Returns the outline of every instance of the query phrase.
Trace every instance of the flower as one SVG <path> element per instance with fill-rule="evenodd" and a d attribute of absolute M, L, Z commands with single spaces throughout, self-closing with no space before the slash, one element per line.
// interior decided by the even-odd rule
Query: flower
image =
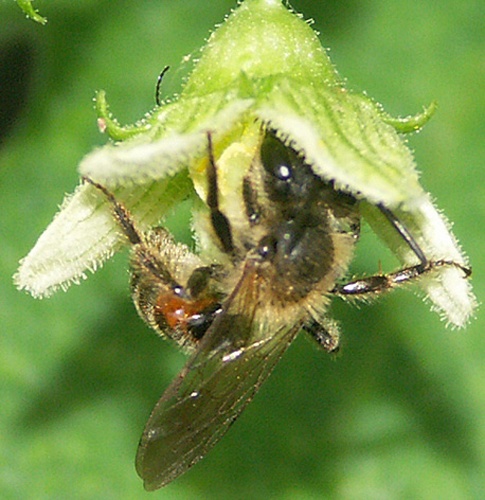
<path fill-rule="evenodd" d="M 410 234 L 430 260 L 448 260 L 466 266 L 467 261 L 450 230 L 449 224 L 420 185 L 413 157 L 401 135 L 420 129 L 433 113 L 433 105 L 418 116 L 397 120 L 387 115 L 379 105 L 363 94 L 351 92 L 346 88 L 313 30 L 301 17 L 291 12 L 278 0 L 245 0 L 210 37 L 180 95 L 158 106 L 140 122 L 130 127 L 120 127 L 110 116 L 103 92 L 97 95 L 99 123 L 115 141 L 89 153 L 78 166 L 80 173 L 107 187 L 128 207 L 139 229 L 143 230 L 154 225 L 183 199 L 206 200 L 205 170 L 208 156 L 207 133 L 211 134 L 219 173 L 222 199 L 230 206 L 231 192 L 248 169 L 258 145 L 257 136 L 262 125 L 273 129 L 278 137 L 304 157 L 316 175 L 360 200 L 362 215 L 406 267 L 416 264 L 416 255 L 376 207 L 380 205 L 392 211 L 406 226 Z M 82 183 L 63 203 L 59 212 L 28 255 L 22 261 L 14 279 L 17 286 L 37 297 L 47 296 L 85 278 L 87 270 L 94 271 L 126 242 L 106 200 L 92 185 Z M 460 327 L 466 324 L 476 305 L 470 285 L 458 267 L 440 267 L 418 283 L 437 311 L 451 324 Z M 212 255 L 214 249 L 208 236 L 195 217 L 195 229 L 202 255 Z"/>

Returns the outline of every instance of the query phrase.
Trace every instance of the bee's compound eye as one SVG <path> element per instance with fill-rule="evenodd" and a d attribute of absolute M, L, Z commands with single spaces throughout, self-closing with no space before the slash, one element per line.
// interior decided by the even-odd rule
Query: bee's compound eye
<path fill-rule="evenodd" d="M 292 159 L 290 156 L 290 150 L 279 140 L 271 134 L 269 132 L 264 139 L 261 148 L 261 158 L 263 166 L 267 173 L 276 180 L 283 183 L 288 182 L 293 178 L 292 166 Z"/>

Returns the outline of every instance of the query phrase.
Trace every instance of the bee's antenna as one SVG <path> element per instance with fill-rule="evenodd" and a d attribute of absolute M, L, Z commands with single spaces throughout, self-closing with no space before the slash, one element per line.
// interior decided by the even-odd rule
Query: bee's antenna
<path fill-rule="evenodd" d="M 162 71 L 158 77 L 156 86 L 155 99 L 157 106 L 161 106 L 160 92 L 161 86 L 163 79 L 164 76 L 170 68 L 170 66 L 166 66 Z"/>

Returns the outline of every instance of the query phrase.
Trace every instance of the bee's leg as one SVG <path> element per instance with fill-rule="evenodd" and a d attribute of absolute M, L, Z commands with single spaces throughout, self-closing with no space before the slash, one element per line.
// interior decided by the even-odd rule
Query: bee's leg
<path fill-rule="evenodd" d="M 115 197 L 106 187 L 98 183 L 87 177 L 82 179 L 92 185 L 103 193 L 112 205 L 114 216 L 131 244 L 137 246 L 135 251 L 137 256 L 138 265 L 149 271 L 154 276 L 172 288 L 175 295 L 185 296 L 185 290 L 175 281 L 170 272 L 152 253 L 145 243 L 141 235 L 136 228 L 130 213 Z M 162 231 L 162 228 L 157 228 L 158 231 Z"/>
<path fill-rule="evenodd" d="M 217 175 L 217 170 L 213 150 L 211 134 L 207 133 L 208 143 L 209 164 L 207 168 L 208 190 L 206 202 L 210 210 L 211 220 L 212 225 L 224 251 L 229 254 L 234 253 L 234 246 L 232 236 L 232 232 L 229 220 L 227 218 L 219 209 L 219 195 Z"/>
<path fill-rule="evenodd" d="M 117 201 L 113 194 L 104 186 L 87 177 L 83 177 L 84 181 L 92 185 L 103 193 L 112 205 L 115 218 L 120 225 L 131 244 L 135 245 L 142 242 L 140 235 L 133 224 L 131 216 L 126 208 L 121 203 Z"/>
<path fill-rule="evenodd" d="M 425 267 L 420 264 L 404 268 L 392 273 L 384 274 L 379 274 L 370 276 L 343 284 L 336 285 L 331 291 L 332 294 L 344 296 L 352 296 L 356 298 L 366 298 L 372 294 L 376 294 L 390 290 L 401 284 L 412 281 L 421 276 L 439 267 L 455 267 L 463 271 L 464 277 L 468 277 L 472 273 L 470 269 L 456 262 L 444 260 L 428 261 Z"/>
<path fill-rule="evenodd" d="M 428 260 L 420 246 L 412 236 L 399 218 L 391 211 L 382 205 L 377 206 L 418 258 L 421 263 L 387 274 L 380 274 L 367 277 L 344 284 L 336 285 L 331 293 L 338 295 L 360 297 L 364 298 L 369 295 L 387 291 L 398 285 L 411 281 L 439 267 L 455 267 L 463 271 L 465 278 L 471 275 L 471 269 L 459 263 L 445 259 L 432 261 Z"/>
<path fill-rule="evenodd" d="M 337 324 L 329 321 L 324 325 L 320 322 L 314 319 L 312 319 L 309 323 L 305 324 L 302 328 L 305 332 L 309 334 L 312 339 L 316 341 L 319 345 L 321 347 L 330 353 L 337 353 L 339 349 L 339 341 L 340 333 Z"/>
<path fill-rule="evenodd" d="M 428 260 L 423 251 L 419 245 L 409 232 L 405 225 L 403 223 L 392 211 L 385 207 L 381 204 L 376 205 L 379 209 L 388 220 L 401 237 L 407 244 L 415 254 L 421 263 L 415 268 L 424 270 L 428 265 Z"/>
<path fill-rule="evenodd" d="M 204 292 L 210 291 L 211 285 L 212 284 L 219 282 L 223 274 L 223 270 L 221 266 L 214 264 L 209 266 L 203 266 L 195 268 L 192 272 L 187 282 L 187 288 L 192 298 L 197 299 L 204 295 Z"/>

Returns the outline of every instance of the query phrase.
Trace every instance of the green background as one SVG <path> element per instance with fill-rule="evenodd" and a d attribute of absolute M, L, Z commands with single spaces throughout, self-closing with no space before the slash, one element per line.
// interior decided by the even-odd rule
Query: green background
<path fill-rule="evenodd" d="M 398 291 L 367 307 L 335 303 L 331 311 L 341 321 L 344 333 L 342 353 L 334 360 L 300 336 L 242 417 L 209 456 L 177 481 L 157 493 L 145 493 L 133 467 L 137 443 L 146 419 L 160 394 L 184 363 L 183 356 L 149 331 L 137 317 L 129 297 L 126 252 L 117 256 L 85 282 L 42 302 L 14 289 L 11 278 L 19 259 L 26 254 L 54 215 L 63 198 L 78 182 L 76 166 L 84 154 L 107 139 L 97 132 L 92 102 L 95 89 L 105 89 L 113 111 L 122 123 L 135 121 L 154 105 L 154 88 L 159 71 L 167 64 L 173 66 L 163 83 L 163 95 L 176 93 L 190 66 L 177 67 L 184 54 L 196 53 L 209 31 L 236 3 L 231 0 L 118 0 L 68 0 L 36 1 L 36 6 L 50 21 L 44 28 L 26 19 L 14 2 L 3 0 L 0 9 L 0 498 L 132 499 L 137 498 L 229 499 L 395 499 L 479 499 L 485 490 L 485 323 L 481 312 L 465 331 L 446 330 L 444 324 L 408 289 Z M 438 99 L 439 111 L 424 131 L 410 139 L 427 190 L 431 191 L 454 224 L 455 233 L 470 257 L 474 271 L 473 284 L 480 300 L 484 293 L 485 160 L 485 6 L 482 0 L 411 0 L 293 0 L 293 7 L 313 19 L 336 66 L 354 90 L 365 90 L 395 116 L 415 113 L 432 100 Z M 383 253 L 369 229 L 365 229 L 354 269 L 374 272 Z M 397 265 L 385 258 L 386 267 Z"/>

